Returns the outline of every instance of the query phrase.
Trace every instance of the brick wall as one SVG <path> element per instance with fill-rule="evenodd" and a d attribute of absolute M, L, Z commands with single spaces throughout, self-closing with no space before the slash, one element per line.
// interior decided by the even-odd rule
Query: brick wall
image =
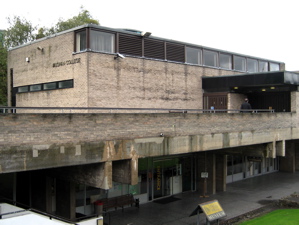
<path fill-rule="evenodd" d="M 190 108 L 195 109 L 202 108 L 202 76 L 212 76 L 231 75 L 237 72 L 185 64 L 131 57 L 127 57 L 124 59 L 114 59 L 114 54 L 107 54 L 91 52 L 74 53 L 74 36 L 73 32 L 68 32 L 63 34 L 49 38 L 43 39 L 9 51 L 8 62 L 8 70 L 13 69 L 14 73 L 14 78 L 13 83 L 14 87 L 71 79 L 74 79 L 74 88 L 58 90 L 44 91 L 17 94 L 17 106 L 25 106 L 80 107 L 126 107 L 155 108 Z M 60 65 L 60 64 L 80 57 L 80 63 Z M 26 62 L 26 57 L 30 57 L 30 62 Z M 52 66 L 57 62 L 60 66 Z M 43 48 L 43 51 L 37 49 L 39 47 Z M 10 76 L 8 81 L 10 85 Z"/>
<path fill-rule="evenodd" d="M 177 114 L 179 113 L 169 114 L 160 114 L 156 113 L 152 114 L 143 114 L 0 114 L 0 146 L 18 146 L 22 144 L 52 144 L 89 142 L 103 140 L 113 140 L 130 139 L 148 137 L 158 137 L 162 132 L 166 136 L 183 136 L 188 135 L 211 134 L 248 131 L 249 132 L 261 132 L 269 130 L 274 133 L 276 129 L 297 128 L 296 114 L 290 113 L 282 113 L 236 114 L 193 113 Z"/>

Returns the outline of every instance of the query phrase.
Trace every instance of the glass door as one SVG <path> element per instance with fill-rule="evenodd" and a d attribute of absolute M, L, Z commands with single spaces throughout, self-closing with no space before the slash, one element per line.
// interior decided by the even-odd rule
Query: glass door
<path fill-rule="evenodd" d="M 153 170 L 153 183 L 152 181 L 153 188 L 152 186 L 153 195 L 154 199 L 163 197 L 182 192 L 182 183 L 181 168 L 181 164 L 179 164 L 179 160 L 176 158 L 172 159 L 168 159 L 160 161 L 154 161 Z"/>

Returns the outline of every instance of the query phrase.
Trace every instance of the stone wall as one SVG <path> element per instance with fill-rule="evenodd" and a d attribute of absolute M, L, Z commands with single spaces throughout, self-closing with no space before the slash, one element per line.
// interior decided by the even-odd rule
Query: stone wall
<path fill-rule="evenodd" d="M 271 113 L 249 114 L 201 113 L 197 114 L 193 113 L 147 114 L 142 114 L 0 114 L 0 172 L 8 172 L 77 165 L 128 159 L 136 159 L 140 157 L 148 157 L 172 155 L 252 145 L 267 143 L 275 143 L 281 141 L 299 139 L 296 113 Z"/>

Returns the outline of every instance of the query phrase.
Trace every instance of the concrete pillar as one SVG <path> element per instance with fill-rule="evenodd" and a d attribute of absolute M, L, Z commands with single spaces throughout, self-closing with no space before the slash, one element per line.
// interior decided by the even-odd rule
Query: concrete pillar
<path fill-rule="evenodd" d="M 138 183 L 138 158 L 136 157 L 131 158 L 133 159 L 127 160 L 113 161 L 112 166 L 113 166 L 112 173 L 112 180 L 120 183 L 134 185 Z"/>
<path fill-rule="evenodd" d="M 199 154 L 198 165 L 198 178 L 199 182 L 198 183 L 198 187 L 199 193 L 203 195 L 208 194 L 214 194 L 216 190 L 216 186 L 215 181 L 216 183 L 216 177 L 215 173 L 216 169 L 216 162 L 214 154 L 209 154 L 208 152 L 204 152 Z M 201 176 L 205 173 L 209 174 L 207 178 L 204 178 Z"/>
<path fill-rule="evenodd" d="M 293 92 L 291 92 L 291 112 L 296 112 L 296 108 L 297 110 L 299 107 L 299 92 L 295 91 Z"/>
<path fill-rule="evenodd" d="M 58 179 L 56 181 L 56 214 L 58 215 L 72 220 L 76 218 L 76 201 L 75 184 L 71 182 Z"/>
<path fill-rule="evenodd" d="M 228 93 L 228 98 L 227 102 L 228 101 L 227 105 L 228 109 L 240 109 L 240 107 L 246 96 L 242 94 L 234 93 Z"/>
<path fill-rule="evenodd" d="M 284 157 L 279 157 L 279 170 L 285 172 L 289 172 L 294 173 L 295 171 L 295 146 L 294 148 L 295 144 L 294 143 L 286 142 L 286 156 Z"/>
<path fill-rule="evenodd" d="M 284 157 L 285 155 L 285 140 L 281 141 L 277 141 L 276 144 L 276 154 L 277 156 L 281 156 Z"/>
<path fill-rule="evenodd" d="M 216 192 L 221 192 L 226 191 L 226 185 L 227 167 L 227 155 L 223 155 L 219 154 L 217 155 L 216 156 Z"/>
<path fill-rule="evenodd" d="M 298 171 L 299 171 L 299 143 L 295 143 L 294 146 L 295 144 L 295 170 Z"/>

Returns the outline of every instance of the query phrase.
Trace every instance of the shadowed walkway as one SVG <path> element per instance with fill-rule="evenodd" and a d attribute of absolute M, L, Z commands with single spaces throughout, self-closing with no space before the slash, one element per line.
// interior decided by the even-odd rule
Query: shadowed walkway
<path fill-rule="evenodd" d="M 197 216 L 188 217 L 197 206 L 200 203 L 217 199 L 227 215 L 225 219 L 229 219 L 245 213 L 259 208 L 271 200 L 277 200 L 299 191 L 299 172 L 292 174 L 290 173 L 276 172 L 244 180 L 233 183 L 227 185 L 227 191 L 215 194 L 205 198 L 200 197 L 201 193 L 197 192 L 191 192 L 175 195 L 173 201 L 152 202 L 140 205 L 140 209 L 133 207 L 125 208 L 123 213 L 121 210 L 109 212 L 104 218 L 104 222 L 109 225 L 186 225 L 195 225 L 197 222 Z M 200 213 L 200 224 L 205 224 L 205 216 Z"/>

